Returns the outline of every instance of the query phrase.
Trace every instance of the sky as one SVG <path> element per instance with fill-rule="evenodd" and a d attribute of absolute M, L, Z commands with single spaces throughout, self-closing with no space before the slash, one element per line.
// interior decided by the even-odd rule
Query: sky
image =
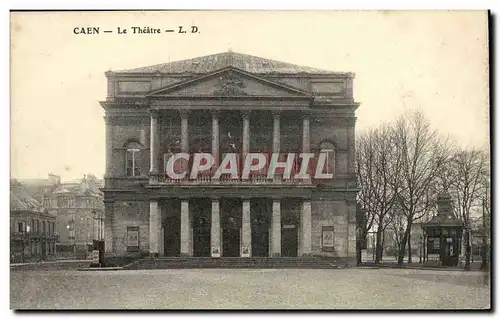
<path fill-rule="evenodd" d="M 89 12 L 11 13 L 11 176 L 17 178 L 46 178 L 48 173 L 59 174 L 64 181 L 79 178 L 88 173 L 103 176 L 105 166 L 105 129 L 103 109 L 98 102 L 105 99 L 107 87 L 104 71 L 126 69 L 186 59 L 231 50 L 241 53 L 328 70 L 355 73 L 354 88 L 355 101 L 362 103 L 356 113 L 358 134 L 367 128 L 392 120 L 411 109 L 418 109 L 424 112 L 434 127 L 444 134 L 448 134 L 464 147 L 485 147 L 489 142 L 488 29 L 486 11 L 418 11 L 410 12 L 366 11 L 336 12 L 330 11 L 272 12 L 268 11 L 238 12 L 173 11 L 169 12 Z M 180 25 L 187 27 L 195 24 L 200 31 L 196 34 L 104 34 L 101 30 L 133 27 L 176 28 Z M 75 35 L 74 27 L 101 27 L 100 35 Z"/>

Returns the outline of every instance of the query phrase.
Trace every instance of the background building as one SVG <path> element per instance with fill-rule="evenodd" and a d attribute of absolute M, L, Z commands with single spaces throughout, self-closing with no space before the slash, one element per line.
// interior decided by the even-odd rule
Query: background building
<path fill-rule="evenodd" d="M 55 231 L 55 226 L 56 216 L 42 209 L 42 205 L 29 194 L 22 184 L 15 180 L 11 180 L 10 187 L 10 246 L 11 262 L 21 262 L 36 261 L 54 259 L 56 256 L 55 250 L 58 237 Z"/>
<path fill-rule="evenodd" d="M 125 255 L 146 253 L 170 256 L 290 256 L 317 255 L 355 259 L 356 213 L 356 179 L 354 166 L 355 112 L 358 105 L 353 98 L 353 74 L 328 71 L 230 52 L 130 70 L 107 72 L 108 96 L 101 104 L 105 110 L 107 155 L 104 193 L 106 250 L 108 255 Z M 283 181 L 278 175 L 269 179 L 257 173 L 253 174 L 250 182 L 235 180 L 212 182 L 203 177 L 198 180 L 173 181 L 166 176 L 164 159 L 170 154 L 179 151 L 193 153 L 201 151 L 212 153 L 218 163 L 225 153 L 246 154 L 250 152 L 295 152 L 326 153 L 328 163 L 325 171 L 334 175 L 333 180 Z"/>
<path fill-rule="evenodd" d="M 102 235 L 103 215 L 103 208 L 102 195 L 99 189 L 101 185 L 95 176 L 89 174 L 84 176 L 81 180 L 75 182 L 54 184 L 52 188 L 48 189 L 43 196 L 43 208 L 56 216 L 56 231 L 59 235 L 60 241 L 58 247 L 58 254 L 61 258 L 65 256 L 70 257 L 87 258 L 92 247 L 93 240 Z"/>

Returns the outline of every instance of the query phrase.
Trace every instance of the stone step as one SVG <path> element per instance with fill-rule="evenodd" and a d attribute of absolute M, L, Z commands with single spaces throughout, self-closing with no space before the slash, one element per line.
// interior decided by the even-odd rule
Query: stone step
<path fill-rule="evenodd" d="M 340 268 L 332 262 L 322 259 L 307 257 L 273 258 L 262 257 L 244 258 L 232 258 L 228 257 L 222 258 L 200 257 L 161 257 L 152 259 L 153 258 L 142 259 L 125 267 L 127 269 L 157 269 L 190 268 L 297 268 L 320 269 L 327 269 Z"/>

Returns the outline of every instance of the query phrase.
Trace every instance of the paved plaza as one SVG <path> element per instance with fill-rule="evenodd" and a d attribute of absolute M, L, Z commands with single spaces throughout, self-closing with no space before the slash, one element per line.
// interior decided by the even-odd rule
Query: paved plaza
<path fill-rule="evenodd" d="M 490 307 L 489 279 L 482 273 L 476 272 L 403 269 L 335 269 L 331 270 L 287 269 L 202 269 L 111 271 L 80 271 L 64 269 L 60 270 L 27 271 L 19 270 L 11 271 L 11 309 L 18 309 L 274 309 L 485 309 Z"/>

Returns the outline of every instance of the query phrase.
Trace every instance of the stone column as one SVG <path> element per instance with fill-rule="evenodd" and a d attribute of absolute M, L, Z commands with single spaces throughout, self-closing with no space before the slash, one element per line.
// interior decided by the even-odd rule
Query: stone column
<path fill-rule="evenodd" d="M 150 200 L 150 207 L 149 238 L 149 251 L 151 257 L 157 257 L 159 252 L 159 243 L 160 221 L 160 214 L 157 200 Z"/>
<path fill-rule="evenodd" d="M 184 110 L 180 110 L 181 122 L 181 152 L 183 153 L 187 153 L 189 152 L 189 148 L 188 117 L 188 111 Z M 182 167 L 183 171 L 188 169 L 188 163 L 184 161 L 183 162 Z M 189 171 L 187 171 L 186 177 L 190 176 L 189 175 Z"/>
<path fill-rule="evenodd" d="M 188 124 L 188 111 L 184 110 L 180 110 L 181 122 L 181 152 L 183 152 L 187 153 L 189 150 L 189 145 Z"/>
<path fill-rule="evenodd" d="M 212 114 L 212 155 L 214 159 L 214 164 L 213 169 L 215 170 L 217 169 L 220 162 L 219 157 L 219 126 L 219 112 L 217 111 L 213 111 Z"/>
<path fill-rule="evenodd" d="M 102 216 L 100 220 L 101 225 L 100 230 L 101 228 L 101 234 L 100 238 L 101 240 L 104 239 L 104 219 L 103 221 Z"/>
<path fill-rule="evenodd" d="M 356 117 L 351 117 L 353 118 L 348 118 L 347 123 L 347 133 L 348 155 L 348 173 L 350 174 L 354 174 L 355 172 L 355 127 Z"/>
<path fill-rule="evenodd" d="M 273 112 L 273 152 L 275 153 L 279 153 L 280 151 L 280 114 L 277 110 L 276 112 Z"/>
<path fill-rule="evenodd" d="M 221 257 L 221 239 L 220 234 L 221 236 L 220 213 L 220 202 L 218 198 L 212 198 L 211 223 L 211 257 Z"/>
<path fill-rule="evenodd" d="M 307 153 L 310 152 L 310 123 L 309 114 L 305 113 L 307 114 L 303 114 L 303 138 L 302 149 L 303 153 Z"/>
<path fill-rule="evenodd" d="M 251 249 L 252 245 L 251 240 L 251 228 L 250 205 L 250 199 L 243 199 L 242 212 L 242 237 L 240 255 L 242 257 L 251 257 Z"/>
<path fill-rule="evenodd" d="M 245 111 L 242 113 L 243 125 L 243 140 L 242 145 L 243 161 L 247 153 L 249 152 L 249 147 L 250 143 L 249 139 L 250 131 L 249 119 L 250 113 L 249 111 Z"/>
<path fill-rule="evenodd" d="M 190 218 L 189 203 L 187 199 L 182 199 L 181 204 L 181 227 L 180 242 L 181 240 L 180 246 L 180 250 L 181 256 L 192 256 L 191 247 L 191 227 Z"/>
<path fill-rule="evenodd" d="M 108 252 L 113 252 L 114 247 L 113 246 L 114 242 L 113 237 L 113 231 L 114 211 L 113 204 L 115 204 L 111 201 L 104 201 L 104 229 L 105 251 Z"/>
<path fill-rule="evenodd" d="M 158 110 L 150 110 L 150 123 L 151 121 L 150 128 L 150 183 L 153 183 L 157 182 L 158 166 L 158 142 L 157 144 L 158 138 Z"/>
<path fill-rule="evenodd" d="M 106 116 L 104 117 L 106 128 L 106 175 L 111 175 L 112 171 L 111 172 L 112 168 L 113 149 L 112 136 L 113 132 L 112 119 L 114 119 L 110 116 Z"/>
<path fill-rule="evenodd" d="M 311 255 L 312 250 L 311 243 L 312 245 L 311 238 L 311 202 L 308 198 L 302 201 L 301 217 L 300 215 L 301 221 L 301 230 L 300 228 L 301 234 L 301 255 L 306 256 Z"/>
<path fill-rule="evenodd" d="M 271 228 L 272 244 L 271 257 L 277 257 L 281 256 L 281 210 L 280 199 L 273 199 L 272 210 L 272 224 Z"/>

